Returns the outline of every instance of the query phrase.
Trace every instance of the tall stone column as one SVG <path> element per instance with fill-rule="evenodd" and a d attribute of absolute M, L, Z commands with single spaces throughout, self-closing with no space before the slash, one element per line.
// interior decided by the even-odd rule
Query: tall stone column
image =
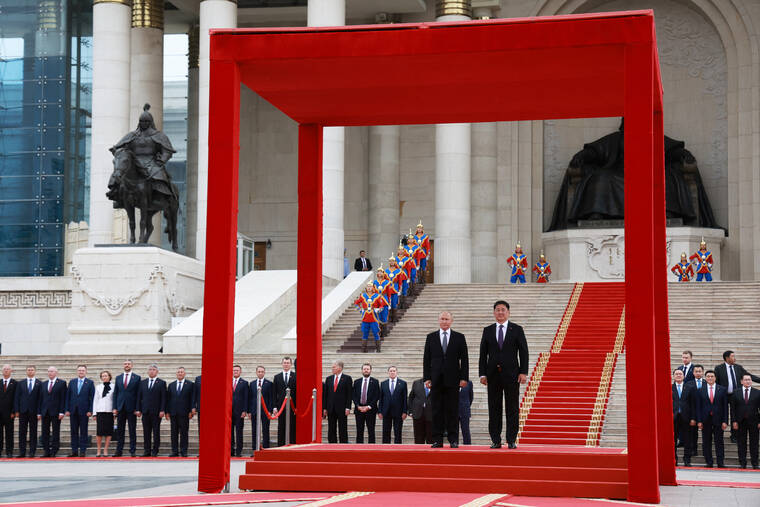
<path fill-rule="evenodd" d="M 369 172 L 368 179 L 369 183 L 368 208 L 368 249 L 373 266 L 379 266 L 392 253 L 396 250 L 398 244 L 400 224 L 399 206 L 400 192 L 400 126 L 371 126 L 369 130 Z"/>
<path fill-rule="evenodd" d="M 112 156 L 108 149 L 130 130 L 130 37 L 132 10 L 128 0 L 95 0 L 93 7 L 93 44 L 91 148 L 89 230 L 88 246 L 112 242 L 113 208 L 111 201 L 106 198 L 108 180 L 112 171 Z"/>
<path fill-rule="evenodd" d="M 201 0 L 200 7 L 198 94 L 198 154 L 197 165 L 196 222 L 195 257 L 200 260 L 204 260 L 206 251 L 206 227 L 208 176 L 208 134 L 209 112 L 209 80 L 210 76 L 209 53 L 209 29 L 214 28 L 237 28 L 237 2 L 225 0 Z"/>
<path fill-rule="evenodd" d="M 344 224 L 344 177 L 345 127 L 328 127 L 323 129 L 323 269 L 322 275 L 335 280 L 341 280 L 343 276 Z M 307 8 L 307 26 L 345 26 L 345 0 L 309 0 Z"/>
<path fill-rule="evenodd" d="M 131 129 L 135 129 L 146 102 L 151 105 L 150 112 L 153 117 L 157 129 L 162 129 L 163 109 L 163 72 L 164 0 L 132 0 L 132 23 L 130 47 L 131 53 L 130 120 Z M 160 246 L 162 233 L 162 213 L 156 213 L 153 217 L 153 231 L 149 239 L 149 243 Z"/>
<path fill-rule="evenodd" d="M 476 247 L 472 254 L 472 283 L 495 283 L 498 279 L 497 242 L 497 124 L 493 122 L 472 124 L 471 212 L 472 242 Z M 475 19 L 490 19 L 492 15 L 491 7 L 477 7 L 473 6 L 473 15 Z"/>
<path fill-rule="evenodd" d="M 196 244 L 197 218 L 198 214 L 197 201 L 198 177 L 198 109 L 199 59 L 199 26 L 195 25 L 188 31 L 188 106 L 187 129 L 186 192 L 187 197 L 186 212 L 186 226 L 185 233 L 186 255 L 192 257 L 197 257 Z"/>
<path fill-rule="evenodd" d="M 436 128 L 435 215 L 435 244 L 434 248 L 435 264 L 434 271 L 435 283 L 470 283 L 472 279 L 471 194 L 471 124 L 438 124 Z M 437 21 L 463 21 L 470 20 L 471 13 L 470 0 L 438 0 L 436 9 Z"/>

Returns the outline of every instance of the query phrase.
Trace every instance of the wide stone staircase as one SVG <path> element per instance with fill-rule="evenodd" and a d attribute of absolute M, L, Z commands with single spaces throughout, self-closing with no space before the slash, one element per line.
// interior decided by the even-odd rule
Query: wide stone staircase
<path fill-rule="evenodd" d="M 694 364 L 701 364 L 708 370 L 723 362 L 722 354 L 726 350 L 734 350 L 738 362 L 755 375 L 760 371 L 760 282 L 714 282 L 710 283 L 669 283 L 668 290 L 671 349 L 671 369 L 682 364 L 682 351 L 692 350 Z M 625 354 L 621 354 L 616 365 L 600 445 L 611 447 L 626 447 L 626 367 Z M 731 444 L 727 430 L 724 439 L 727 466 L 738 466 L 737 444 Z M 700 433 L 698 448 L 691 465 L 699 466 L 704 465 Z M 641 365 L 641 382 L 651 382 L 651 365 Z M 683 462 L 683 448 L 678 448 L 679 463 Z"/>

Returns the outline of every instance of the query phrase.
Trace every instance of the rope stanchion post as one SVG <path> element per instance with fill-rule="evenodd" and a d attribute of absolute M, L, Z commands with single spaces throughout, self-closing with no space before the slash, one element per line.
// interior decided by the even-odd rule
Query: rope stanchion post
<path fill-rule="evenodd" d="M 257 411 L 255 424 L 256 430 L 256 434 L 255 451 L 259 451 L 261 447 L 262 435 L 262 422 L 261 417 L 262 395 L 262 391 L 261 386 L 257 386 L 257 398 L 256 403 Z"/>
<path fill-rule="evenodd" d="M 291 395 L 290 388 L 286 388 L 286 399 L 285 408 L 286 412 L 285 431 L 285 445 L 290 445 L 290 438 L 291 416 L 291 405 L 290 401 L 291 399 Z"/>
<path fill-rule="evenodd" d="M 312 414 L 312 442 L 316 442 L 316 430 L 317 426 L 316 407 L 315 401 L 317 393 L 317 389 L 316 388 L 312 390 L 312 402 L 311 406 Z"/>

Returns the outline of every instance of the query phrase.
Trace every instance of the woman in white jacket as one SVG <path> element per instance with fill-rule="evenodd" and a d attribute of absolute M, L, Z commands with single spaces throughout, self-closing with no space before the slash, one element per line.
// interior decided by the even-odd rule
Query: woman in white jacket
<path fill-rule="evenodd" d="M 96 457 L 108 457 L 108 449 L 113 433 L 114 420 L 112 411 L 113 407 L 113 387 L 111 383 L 112 377 L 110 371 L 101 371 L 100 376 L 102 383 L 96 387 L 95 394 L 93 398 L 93 418 L 97 420 L 96 436 L 97 448 Z M 105 438 L 105 443 L 102 448 L 102 455 L 101 452 L 101 444 L 104 436 Z"/>

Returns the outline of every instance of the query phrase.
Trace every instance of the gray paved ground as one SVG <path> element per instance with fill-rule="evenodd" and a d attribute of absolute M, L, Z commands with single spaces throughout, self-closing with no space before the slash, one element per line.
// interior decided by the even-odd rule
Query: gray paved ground
<path fill-rule="evenodd" d="M 0 502 L 13 502 L 118 497 L 136 497 L 196 494 L 197 460 L 180 460 L 144 461 L 137 459 L 115 460 L 61 460 L 19 461 L 14 460 L 0 461 Z M 760 489 L 723 488 L 691 486 L 661 487 L 662 504 L 674 507 L 760 507 Z M 678 470 L 678 479 L 686 480 L 760 483 L 760 473 L 751 471 L 746 472 L 714 470 Z M 237 492 L 237 478 L 244 470 L 244 461 L 233 461 L 231 468 L 231 492 Z M 266 505 L 290 506 L 298 503 L 288 502 Z"/>

